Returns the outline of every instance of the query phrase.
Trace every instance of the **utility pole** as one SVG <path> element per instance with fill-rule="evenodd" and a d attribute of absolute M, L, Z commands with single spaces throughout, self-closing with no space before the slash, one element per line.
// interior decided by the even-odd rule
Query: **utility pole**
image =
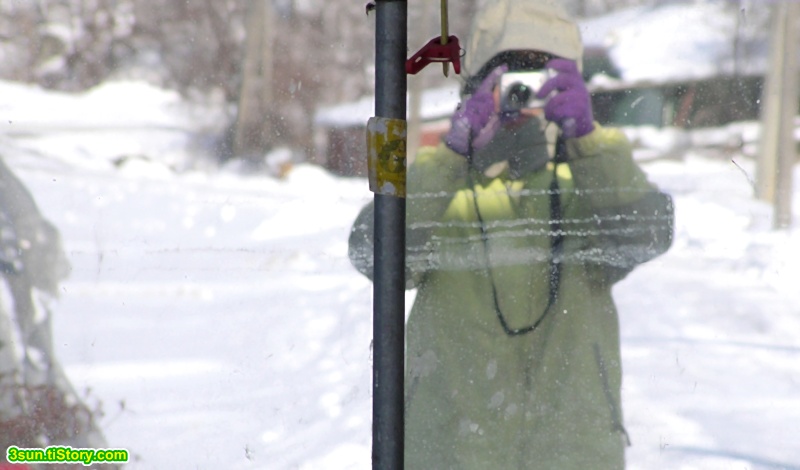
<path fill-rule="evenodd" d="M 767 74 L 763 100 L 761 146 L 757 174 L 757 197 L 774 205 L 773 227 L 777 229 L 785 228 L 791 226 L 792 171 L 797 159 L 796 143 L 794 137 L 794 123 L 798 108 L 798 68 L 797 51 L 798 39 L 797 22 L 800 5 L 795 2 L 784 1 L 774 5 L 770 65 Z"/>
<path fill-rule="evenodd" d="M 375 108 L 376 116 L 368 123 L 368 148 L 370 187 L 375 194 L 373 305 L 373 403 L 372 426 L 372 468 L 376 470 L 403 470 L 404 434 L 405 267 L 405 236 L 406 214 L 405 186 L 406 166 L 406 105 L 407 79 L 405 67 L 407 48 L 407 0 L 376 0 Z"/>

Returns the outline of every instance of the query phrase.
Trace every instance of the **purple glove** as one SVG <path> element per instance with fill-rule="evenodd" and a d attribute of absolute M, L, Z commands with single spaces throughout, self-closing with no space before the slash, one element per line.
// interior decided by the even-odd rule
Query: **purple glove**
<path fill-rule="evenodd" d="M 544 99 L 555 90 L 559 91 L 556 95 L 549 99 L 545 107 L 545 117 L 548 121 L 555 122 L 561 129 L 565 138 L 577 138 L 588 134 L 594 130 L 593 116 L 590 97 L 576 62 L 564 59 L 554 59 L 548 62 L 547 67 L 556 71 L 557 75 L 546 82 L 537 94 L 537 98 Z"/>
<path fill-rule="evenodd" d="M 491 72 L 484 80 L 471 97 L 459 105 L 451 120 L 451 127 L 444 139 L 447 146 L 454 151 L 464 156 L 469 157 L 470 150 L 478 150 L 487 144 L 494 136 L 500 125 L 500 120 L 495 108 L 494 89 L 501 77 L 508 69 L 507 65 L 502 65 Z"/>

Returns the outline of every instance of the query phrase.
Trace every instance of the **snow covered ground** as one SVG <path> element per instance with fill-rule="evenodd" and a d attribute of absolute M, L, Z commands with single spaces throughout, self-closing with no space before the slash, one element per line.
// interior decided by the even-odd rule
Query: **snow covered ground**
<path fill-rule="evenodd" d="M 1 154 L 32 191 L 45 215 L 61 229 L 73 270 L 54 306 L 56 349 L 76 387 L 87 392 L 87 402 L 103 404 L 102 424 L 111 446 L 128 448 L 136 458 L 129 468 L 360 469 L 370 468 L 371 285 L 348 264 L 346 243 L 349 227 L 360 207 L 371 198 L 365 180 L 336 178 L 315 167 L 299 165 L 283 181 L 225 171 L 174 171 L 192 150 L 190 135 L 203 125 L 169 93 L 135 84 L 106 85 L 103 112 L 88 105 L 93 94 L 71 97 L 29 89 L 7 94 L 0 112 Z M 770 231 L 771 209 L 752 198 L 753 160 L 736 153 L 711 152 L 690 146 L 673 159 L 649 159 L 642 164 L 652 179 L 676 198 L 676 243 L 668 254 L 640 268 L 614 289 L 621 314 L 626 425 L 633 444 L 627 455 L 630 469 L 800 469 L 800 222 L 789 231 Z M 60 114 L 81 131 L 41 120 Z M 795 190 L 795 221 L 800 221 L 800 190 Z M 118 166 L 109 162 L 140 155 Z"/>

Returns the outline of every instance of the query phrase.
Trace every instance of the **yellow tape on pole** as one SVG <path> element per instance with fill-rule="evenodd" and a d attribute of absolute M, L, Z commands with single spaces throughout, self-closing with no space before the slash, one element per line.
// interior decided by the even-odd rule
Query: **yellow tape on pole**
<path fill-rule="evenodd" d="M 406 120 L 377 117 L 373 117 L 368 120 L 367 131 L 368 173 L 370 190 L 378 194 L 402 197 L 406 197 L 406 154 L 407 124 Z"/>

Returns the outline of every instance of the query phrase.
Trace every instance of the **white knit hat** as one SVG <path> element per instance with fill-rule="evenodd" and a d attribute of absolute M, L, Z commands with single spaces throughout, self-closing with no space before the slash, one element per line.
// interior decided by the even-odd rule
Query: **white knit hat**
<path fill-rule="evenodd" d="M 467 74 L 475 74 L 493 57 L 500 52 L 518 50 L 537 50 L 576 61 L 581 68 L 583 48 L 578 26 L 556 0 L 489 0 L 488 4 L 476 14 L 467 44 L 464 65 Z"/>

